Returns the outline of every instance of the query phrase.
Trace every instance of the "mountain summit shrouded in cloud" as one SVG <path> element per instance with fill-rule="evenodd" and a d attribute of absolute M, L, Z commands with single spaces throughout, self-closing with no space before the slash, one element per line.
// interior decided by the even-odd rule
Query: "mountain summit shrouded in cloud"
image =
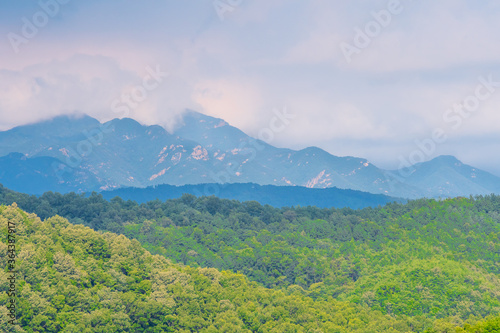
<path fill-rule="evenodd" d="M 308 0 L 198 0 L 194 1 L 4 0 L 0 2 L 0 205 L 0 230 L 0 261 L 5 263 L 0 285 L 0 323 L 2 331 L 71 332 L 491 332 L 500 330 L 500 223 L 500 0 Z"/>
<path fill-rule="evenodd" d="M 103 124 L 89 116 L 70 117 L 61 116 L 35 124 L 17 127 L 0 133 L 0 182 L 11 189 L 32 193 L 41 193 L 48 190 L 73 191 L 107 190 L 124 187 L 143 187 L 162 184 L 180 185 L 218 183 L 253 183 L 263 185 L 296 186 L 311 188 L 327 188 L 334 187 L 407 198 L 424 197 L 442 197 L 478 194 L 500 193 L 500 178 L 479 169 L 465 165 L 452 156 L 442 156 L 428 162 L 417 164 L 409 171 L 391 171 L 378 168 L 366 159 L 354 157 L 337 157 L 317 147 L 296 150 L 275 147 L 261 140 L 253 138 L 219 118 L 215 118 L 193 111 L 187 111 L 172 134 L 158 125 L 145 126 L 130 118 L 115 119 Z"/>
<path fill-rule="evenodd" d="M 80 110 L 101 121 L 124 117 L 134 118 L 145 124 L 159 124 L 173 128 L 178 115 L 187 107 L 225 120 L 254 137 L 264 128 L 268 127 L 275 108 L 287 107 L 297 116 L 283 131 L 275 135 L 273 145 L 299 150 L 311 146 L 317 146 L 334 155 L 364 156 L 377 165 L 389 169 L 398 168 L 401 157 L 407 159 L 420 147 L 415 143 L 431 139 L 435 130 L 441 129 L 447 139 L 439 143 L 432 152 L 422 157 L 425 162 L 441 155 L 453 155 L 467 163 L 500 175 L 500 112 L 499 64 L 500 54 L 499 19 L 500 7 L 496 1 L 360 1 L 224 1 L 203 0 L 196 3 L 154 0 L 145 4 L 128 0 L 119 2 L 90 0 L 85 2 L 43 0 L 34 2 L 4 1 L 0 8 L 0 131 Z M 144 82 L 150 68 L 158 67 L 168 75 L 155 89 L 145 89 Z M 474 99 L 479 84 L 490 77 L 493 83 L 488 98 Z M 125 112 L 115 112 L 114 101 L 124 99 L 133 96 Z M 354 51 L 347 60 L 341 45 L 350 45 Z"/>

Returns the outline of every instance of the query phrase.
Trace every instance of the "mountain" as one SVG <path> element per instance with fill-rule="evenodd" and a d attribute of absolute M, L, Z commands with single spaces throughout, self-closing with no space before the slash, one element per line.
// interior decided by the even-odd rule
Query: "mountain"
<path fill-rule="evenodd" d="M 294 185 L 312 188 L 319 188 L 336 187 L 344 189 L 351 189 L 369 192 L 395 195 L 404 194 L 408 197 L 415 197 L 420 195 L 418 188 L 414 188 L 400 184 L 393 185 L 393 191 L 389 186 L 385 171 L 378 168 L 365 159 L 352 157 L 336 157 L 317 147 L 310 147 L 299 151 L 283 148 L 276 148 L 260 140 L 254 139 L 221 119 L 206 116 L 194 111 L 186 111 L 183 120 L 183 125 L 174 132 L 175 135 L 200 143 L 209 150 L 214 157 L 225 163 L 225 169 L 212 172 L 209 181 L 221 183 L 242 183 L 251 182 L 263 185 Z"/>
<path fill-rule="evenodd" d="M 447 157 L 442 157 L 415 166 L 412 173 L 402 177 L 398 171 L 380 169 L 363 158 L 334 156 L 316 146 L 296 151 L 284 148 L 278 148 L 251 137 L 221 119 L 211 117 L 192 111 L 187 111 L 177 129 L 170 133 L 160 126 L 145 126 L 132 119 L 116 119 L 102 123 L 88 116 L 60 116 L 53 119 L 0 132 L 0 155 L 5 157 L 12 153 L 20 153 L 26 158 L 2 165 L 4 177 L 0 181 L 6 183 L 8 174 L 10 187 L 26 192 L 39 194 L 48 189 L 71 191 L 109 190 L 126 187 L 145 187 L 163 184 L 179 186 L 193 184 L 221 183 L 252 183 L 263 185 L 298 186 L 312 188 L 329 188 L 334 187 L 407 198 L 450 196 L 468 196 L 472 194 L 500 193 L 500 178 Z M 59 175 L 56 182 L 48 164 L 41 163 L 32 173 L 47 175 L 39 188 L 25 185 L 38 180 L 28 173 L 20 174 L 14 168 L 33 168 L 33 158 L 50 157 L 59 167 Z"/>
<path fill-rule="evenodd" d="M 35 194 L 40 194 L 48 191 L 71 192 L 69 191 L 80 192 L 87 190 L 98 190 L 100 181 L 94 174 L 83 169 L 73 168 L 61 163 L 58 159 L 51 157 L 45 156 L 29 158 L 20 153 L 11 153 L 7 155 L 0 157 L 0 183 L 13 190 L 18 191 Z"/>
<path fill-rule="evenodd" d="M 436 196 L 449 197 L 462 196 L 466 193 L 475 194 L 483 194 L 500 193 L 500 179 L 489 173 L 472 167 L 461 162 L 453 156 L 439 156 L 428 162 L 416 164 L 413 168 L 413 170 L 406 180 L 406 184 L 410 184 L 414 186 L 418 186 L 427 191 L 423 195 L 430 197 Z"/>
<path fill-rule="evenodd" d="M 182 118 L 181 124 L 175 130 L 173 134 L 192 141 L 197 142 L 206 147 L 211 149 L 215 148 L 219 151 L 231 151 L 244 142 L 249 141 L 251 138 L 239 129 L 231 126 L 225 121 L 223 119 L 211 117 L 191 110 L 186 110 Z M 256 144 L 267 147 L 272 147 L 261 140 L 255 140 Z"/>
<path fill-rule="evenodd" d="M 45 150 L 46 146 L 57 145 L 63 145 L 73 141 L 77 141 L 85 139 L 84 133 L 100 126 L 100 122 L 95 119 L 85 115 L 72 115 L 68 116 L 60 116 L 33 124 L 16 127 L 7 131 L 0 132 L 0 157 L 12 152 L 22 152 L 31 156 Z"/>
<path fill-rule="evenodd" d="M 214 194 L 218 197 L 237 200 L 242 202 L 249 201 L 256 201 L 263 205 L 267 204 L 276 207 L 309 206 L 314 206 L 324 208 L 335 207 L 339 208 L 348 207 L 355 209 L 367 207 L 374 207 L 401 200 L 383 195 L 351 190 L 346 190 L 335 188 L 316 189 L 294 186 L 283 186 L 261 185 L 249 183 L 236 183 L 234 184 L 207 184 L 176 186 L 168 185 L 161 185 L 145 188 L 124 188 L 101 192 L 104 198 L 109 200 L 117 196 L 125 200 L 132 200 L 142 203 L 158 199 L 162 201 L 179 198 L 184 194 L 191 194 L 197 196 L 208 196 Z"/>
<path fill-rule="evenodd" d="M 26 157 L 35 158 L 47 156 L 57 159 L 61 164 L 66 166 L 65 170 L 78 169 L 92 174 L 99 179 L 100 190 L 125 186 L 144 186 L 156 184 L 155 178 L 160 176 L 168 170 L 170 174 L 182 178 L 186 168 L 198 169 L 197 160 L 186 158 L 185 153 L 193 151 L 198 144 L 178 138 L 159 126 L 143 126 L 131 119 L 117 119 L 101 124 L 96 120 L 87 116 L 81 117 L 62 116 L 51 120 L 32 125 L 18 127 L 5 132 L 0 133 L 0 154 L 8 154 L 14 152 L 23 153 Z M 71 182 L 80 184 L 83 190 L 93 189 L 84 181 L 74 177 Z M 71 174 L 64 174 L 71 179 Z"/>

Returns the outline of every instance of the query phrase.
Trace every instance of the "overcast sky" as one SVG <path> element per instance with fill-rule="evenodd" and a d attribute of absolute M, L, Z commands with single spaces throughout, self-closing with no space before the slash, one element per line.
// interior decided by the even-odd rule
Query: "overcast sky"
<path fill-rule="evenodd" d="M 262 128 L 269 128 L 276 109 L 292 113 L 296 116 L 285 129 L 274 134 L 273 145 L 298 149 L 315 145 L 335 155 L 365 157 L 379 167 L 396 169 L 403 159 L 412 161 L 427 160 L 442 154 L 454 155 L 465 163 L 484 169 L 500 176 L 500 4 L 497 0 L 418 0 L 385 1 L 371 0 L 176 0 L 146 1 L 60 0 L 35 1 L 1 1 L 0 9 L 0 130 L 66 113 L 83 112 L 102 121 L 124 116 L 118 111 L 123 94 L 136 93 L 138 103 L 129 104 L 127 115 L 145 124 L 160 124 L 171 130 L 179 113 L 187 108 L 221 118 L 257 138 Z M 151 71 L 169 72 L 158 85 L 149 77 Z M 144 78 L 149 88 L 143 91 Z M 139 92 L 148 93 L 144 100 Z"/>

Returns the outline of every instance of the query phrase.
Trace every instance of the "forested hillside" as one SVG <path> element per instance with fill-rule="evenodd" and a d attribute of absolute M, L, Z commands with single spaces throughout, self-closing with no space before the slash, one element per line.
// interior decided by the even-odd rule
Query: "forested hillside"
<path fill-rule="evenodd" d="M 273 331 L 270 325 L 293 325 L 276 328 L 275 332 L 342 332 L 349 331 L 372 332 L 494 332 L 499 329 L 500 293 L 500 196 L 452 199 L 443 201 L 427 200 L 411 201 L 407 204 L 389 204 L 381 208 L 368 208 L 361 210 L 303 207 L 278 209 L 252 202 L 242 203 L 210 197 L 197 198 L 191 195 L 165 202 L 155 201 L 141 204 L 116 198 L 108 202 L 96 193 L 87 198 L 81 195 L 48 193 L 38 198 L 1 189 L 0 202 L 7 204 L 15 202 L 25 210 L 39 214 L 44 219 L 59 214 L 75 224 L 83 224 L 97 230 L 119 233 L 138 242 L 108 233 L 100 234 L 82 226 L 74 226 L 64 222 L 47 229 L 41 228 L 62 220 L 58 218 L 45 222 L 25 222 L 33 226 L 33 234 L 45 235 L 55 244 L 53 250 L 30 236 L 23 241 L 41 248 L 34 253 L 63 252 L 86 270 L 84 263 L 91 257 L 72 258 L 77 254 L 91 256 L 95 254 L 72 250 L 72 243 L 93 244 L 87 240 L 98 236 L 108 245 L 90 246 L 89 251 L 108 253 L 94 260 L 101 261 L 87 274 L 111 275 L 80 286 L 84 289 L 98 288 L 101 283 L 111 290 L 146 300 L 154 292 L 134 285 L 153 278 L 143 266 L 147 261 L 133 254 L 128 263 L 119 269 L 112 261 L 113 238 L 132 243 L 135 250 L 149 256 L 139 245 L 159 257 L 150 256 L 165 265 L 190 276 L 188 285 L 209 268 L 231 281 L 238 279 L 238 290 L 234 282 L 220 285 L 227 294 L 217 301 L 229 300 L 235 313 L 232 323 L 253 332 Z M 44 272 L 45 284 L 50 285 L 50 268 L 54 260 L 39 253 L 41 260 L 34 273 Z M 214 324 L 215 331 L 224 331 L 214 321 L 218 312 L 209 315 L 207 310 L 184 313 L 184 317 L 202 314 L 206 329 Z M 283 298 L 281 315 L 267 319 L 269 301 Z M 137 320 L 128 304 L 123 303 L 123 313 L 128 316 L 129 330 L 138 329 Z M 100 308 L 78 308 L 80 325 L 89 325 L 87 314 Z M 80 240 L 64 240 L 65 231 L 57 229 L 81 230 Z M 296 304 L 301 301 L 304 317 L 288 308 L 287 301 Z M 254 307 L 252 323 L 248 322 L 245 308 L 251 301 Z M 198 330 L 176 321 L 177 329 Z M 128 288 L 116 290 L 117 281 L 122 281 Z M 202 309 L 206 304 L 197 303 L 195 309 Z M 236 302 L 233 297 L 250 297 Z M 119 280 L 118 272 L 129 278 Z M 169 314 L 180 315 L 174 307 Z M 120 249 L 120 255 L 128 256 L 128 252 Z M 4 208 L 4 212 L 13 212 L 12 208 Z M 46 302 L 52 303 L 53 292 Z M 254 296 L 260 292 L 268 296 Z"/>
<path fill-rule="evenodd" d="M 425 326 L 435 327 L 432 331 L 446 332 L 456 325 L 441 319 L 432 323 L 424 316 L 415 317 L 387 315 L 366 306 L 329 297 L 323 300 L 308 296 L 300 286 L 292 285 L 282 290 L 268 289 L 251 282 L 244 275 L 208 268 L 195 268 L 174 264 L 163 256 L 153 255 L 142 248 L 138 242 L 113 233 L 99 233 L 80 225 L 72 225 L 60 217 L 49 218 L 43 222 L 34 215 L 25 213 L 15 206 L 0 208 L 0 220 L 2 221 L 0 251 L 6 254 L 6 221 L 15 224 L 17 232 L 18 279 L 16 285 L 18 296 L 18 326 L 9 325 L 5 307 L 0 313 L 0 324 L 4 332 L 217 332 L 399 332 L 422 331 Z M 456 328 L 458 332 L 494 332 L 500 327 L 498 318 L 491 317 L 483 321 L 465 324 L 463 328 Z M 0 300 L 4 305 L 7 300 L 7 274 L 1 271 Z M 7 257 L 2 255 L 0 265 L 7 267 Z"/>

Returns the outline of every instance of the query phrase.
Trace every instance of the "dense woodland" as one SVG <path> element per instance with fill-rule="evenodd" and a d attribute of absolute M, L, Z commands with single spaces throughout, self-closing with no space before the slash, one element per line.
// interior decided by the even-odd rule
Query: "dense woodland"
<path fill-rule="evenodd" d="M 370 332 L 500 332 L 500 197 L 496 195 L 435 201 L 425 199 L 359 210 L 300 207 L 278 209 L 253 202 L 240 202 L 209 197 L 197 198 L 191 195 L 164 202 L 154 201 L 142 204 L 117 198 L 107 201 L 98 194 L 85 195 L 46 193 L 38 198 L 0 188 L 0 203 L 9 205 L 14 202 L 25 211 L 36 213 L 44 222 L 13 207 L 1 207 L 2 235 L 5 239 L 5 220 L 16 220 L 20 226 L 19 269 L 22 275 L 20 325 L 26 332 L 164 332 Z M 4 304 L 6 283 L 3 276 L 0 283 L 0 304 Z"/>

